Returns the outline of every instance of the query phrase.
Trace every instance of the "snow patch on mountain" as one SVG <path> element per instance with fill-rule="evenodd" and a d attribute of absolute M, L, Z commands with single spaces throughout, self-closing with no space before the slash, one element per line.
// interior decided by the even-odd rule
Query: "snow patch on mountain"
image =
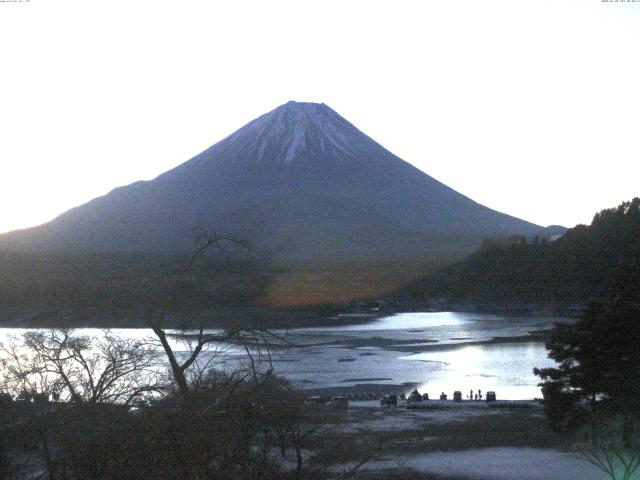
<path fill-rule="evenodd" d="M 336 156 L 345 156 L 351 158 L 355 158 L 352 152 L 351 144 L 359 140 L 350 129 L 357 130 L 345 121 L 335 112 L 324 104 L 292 102 L 285 104 L 251 122 L 223 141 L 231 144 L 240 143 L 246 144 L 247 138 L 251 139 L 256 156 L 254 161 L 287 164 L 292 164 L 308 151 L 308 147 L 315 146 L 319 151 L 331 153 Z M 279 146 L 278 152 L 274 153 L 273 146 Z"/>

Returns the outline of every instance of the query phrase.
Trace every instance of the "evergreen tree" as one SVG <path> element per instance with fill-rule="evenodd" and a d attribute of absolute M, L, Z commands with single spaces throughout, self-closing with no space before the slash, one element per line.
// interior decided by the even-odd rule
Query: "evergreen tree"
<path fill-rule="evenodd" d="M 640 291 L 637 287 L 640 283 L 640 263 L 637 258 L 626 261 L 617 271 L 605 299 L 590 304 L 582 320 L 574 324 L 557 326 L 547 344 L 549 356 L 559 363 L 557 368 L 534 369 L 534 373 L 541 377 L 547 415 L 557 430 L 568 431 L 578 427 L 590 418 L 593 434 L 597 435 L 596 415 L 602 414 L 623 418 L 622 441 L 625 446 L 629 446 L 633 436 L 633 428 L 640 411 L 640 350 L 637 343 L 640 338 Z"/>

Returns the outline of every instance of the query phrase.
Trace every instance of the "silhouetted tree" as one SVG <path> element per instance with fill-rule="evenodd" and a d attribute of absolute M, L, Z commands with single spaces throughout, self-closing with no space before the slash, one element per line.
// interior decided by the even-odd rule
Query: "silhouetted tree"
<path fill-rule="evenodd" d="M 106 331 L 97 336 L 83 335 L 71 330 L 31 330 L 0 348 L 2 372 L 2 390 L 15 398 L 15 410 L 20 418 L 12 425 L 14 436 L 23 437 L 37 446 L 46 469 L 47 477 L 51 480 L 59 478 L 98 478 L 92 472 L 101 465 L 100 452 L 101 439 L 114 438 L 109 433 L 117 424 L 121 426 L 129 405 L 163 389 L 163 385 L 159 382 L 157 355 L 153 348 L 144 341 L 117 337 Z M 114 454 L 116 448 L 112 445 L 106 450 Z M 89 471 L 87 465 L 93 465 Z"/>
<path fill-rule="evenodd" d="M 173 338 L 186 346 L 188 353 L 184 356 L 177 355 L 167 333 L 169 312 L 178 300 L 184 282 L 198 260 L 210 249 L 226 252 L 229 244 L 244 251 L 250 248 L 247 242 L 230 237 L 217 235 L 206 239 L 193 253 L 179 272 L 166 298 L 159 306 L 153 305 L 146 305 L 146 322 L 157 338 L 162 348 L 169 366 L 172 377 L 183 402 L 189 403 L 193 389 L 197 384 L 197 377 L 210 368 L 215 368 L 216 349 L 223 345 L 232 343 L 243 346 L 250 362 L 251 373 L 256 381 L 259 374 L 267 378 L 273 369 L 269 368 L 264 372 L 259 372 L 258 364 L 254 361 L 254 354 L 262 359 L 263 349 L 268 347 L 268 339 L 276 340 L 276 336 L 267 331 L 248 327 L 242 328 L 232 328 L 206 332 L 202 323 L 198 329 L 185 331 Z M 213 346 L 213 353 L 208 347 Z"/>
<path fill-rule="evenodd" d="M 541 377 L 546 410 L 555 428 L 571 430 L 589 419 L 595 441 L 598 435 L 597 429 L 602 420 L 601 416 L 622 418 L 621 440 L 624 447 L 631 447 L 634 427 L 640 412 L 640 350 L 637 345 L 637 340 L 640 336 L 640 290 L 634 287 L 640 283 L 640 263 L 634 258 L 620 266 L 604 299 L 590 304 L 582 319 L 572 325 L 558 325 L 547 343 L 550 357 L 560 363 L 556 368 L 534 369 L 534 373 Z"/>
<path fill-rule="evenodd" d="M 9 344 L 0 346 L 2 357 L 0 363 L 3 368 L 2 382 L 4 391 L 14 396 L 25 395 L 58 401 L 68 401 L 76 404 L 85 403 L 119 403 L 127 405 L 163 387 L 157 382 L 158 357 L 153 348 L 145 341 L 114 336 L 108 330 L 97 336 L 82 335 L 73 330 L 50 329 L 46 330 L 32 330 L 23 334 L 21 340 L 15 339 Z"/>

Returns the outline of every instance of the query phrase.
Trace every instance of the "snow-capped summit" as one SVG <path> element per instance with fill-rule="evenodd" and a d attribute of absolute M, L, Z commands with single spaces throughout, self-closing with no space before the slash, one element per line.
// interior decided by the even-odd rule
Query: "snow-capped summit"
<path fill-rule="evenodd" d="M 310 151 L 316 153 L 323 152 L 322 158 L 332 155 L 339 158 L 344 156 L 356 159 L 352 154 L 352 149 L 365 146 L 360 145 L 364 140 L 375 143 L 332 109 L 323 103 L 316 103 L 290 101 L 259 117 L 232 134 L 214 147 L 218 147 L 222 144 L 233 146 L 253 147 L 256 155 L 245 159 L 250 162 L 276 164 L 288 164 L 292 162 L 317 159 L 317 155 L 309 155 Z"/>
<path fill-rule="evenodd" d="M 245 140 L 250 136 L 257 149 L 256 162 L 266 161 L 276 163 L 291 163 L 298 156 L 303 156 L 306 149 L 316 147 L 311 143 L 318 141 L 317 147 L 322 150 L 332 147 L 342 151 L 349 151 L 344 132 L 346 121 L 335 112 L 324 104 L 310 103 L 304 103 L 291 101 L 253 121 L 238 131 L 228 139 L 232 141 Z M 282 145 L 282 150 L 271 155 L 266 154 L 270 151 L 270 145 L 281 142 L 285 136 L 289 140 Z"/>

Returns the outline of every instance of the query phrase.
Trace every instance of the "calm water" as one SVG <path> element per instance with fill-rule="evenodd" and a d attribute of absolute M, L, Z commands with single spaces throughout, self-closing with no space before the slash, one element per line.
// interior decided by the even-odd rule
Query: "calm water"
<path fill-rule="evenodd" d="M 551 328 L 556 321 L 567 321 L 557 318 L 511 318 L 492 315 L 451 312 L 431 313 L 403 313 L 364 323 L 334 327 L 298 329 L 292 332 L 292 339 L 312 345 L 300 351 L 293 350 L 275 356 L 276 370 L 304 388 L 362 385 L 361 390 L 367 392 L 366 384 L 381 384 L 398 385 L 411 382 L 420 384 L 419 391 L 426 392 L 433 398 L 444 391 L 451 398 L 453 391 L 460 389 L 465 397 L 469 390 L 496 391 L 499 399 L 527 399 L 541 396 L 537 377 L 533 375 L 533 368 L 553 365 L 542 342 L 485 343 L 496 337 L 517 337 L 526 335 L 531 331 Z"/>
<path fill-rule="evenodd" d="M 355 325 L 298 329 L 287 332 L 288 339 L 297 346 L 273 353 L 273 363 L 276 373 L 288 378 L 300 388 L 310 388 L 361 385 L 362 391 L 367 392 L 367 384 L 398 385 L 409 382 L 418 383 L 420 392 L 427 392 L 433 398 L 443 391 L 451 397 L 454 390 L 461 390 L 465 396 L 470 390 L 496 391 L 499 399 L 526 399 L 541 396 L 537 379 L 532 372 L 533 367 L 551 366 L 554 362 L 547 358 L 547 352 L 542 342 L 482 344 L 496 337 L 512 337 L 526 335 L 529 331 L 550 328 L 561 319 L 511 318 L 492 315 L 446 312 L 432 313 L 403 313 Z M 144 338 L 152 336 L 148 329 L 112 329 L 112 333 L 129 337 Z M 0 329 L 0 341 L 5 341 L 9 335 L 20 334 L 24 329 Z M 232 348 L 225 353 L 229 360 L 240 360 L 242 351 Z M 83 329 L 85 334 L 98 334 L 98 329 Z M 173 343 L 178 350 L 181 344 Z"/>

